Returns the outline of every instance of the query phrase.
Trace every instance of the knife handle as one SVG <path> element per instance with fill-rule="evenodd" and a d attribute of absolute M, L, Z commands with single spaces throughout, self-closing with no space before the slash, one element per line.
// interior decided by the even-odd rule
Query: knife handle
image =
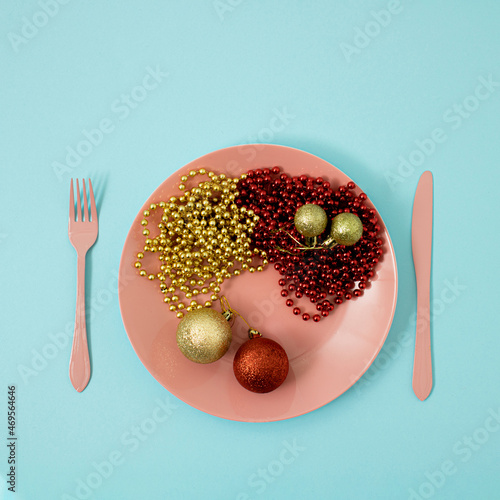
<path fill-rule="evenodd" d="M 425 281 L 422 276 L 421 283 L 418 284 L 417 307 L 416 334 L 413 373 L 413 380 L 412 384 L 414 392 L 419 399 L 423 401 L 428 397 L 431 391 L 433 383 L 432 370 L 431 345 L 430 330 L 430 294 L 429 277 Z"/>
<path fill-rule="evenodd" d="M 412 221 L 412 248 L 417 288 L 417 311 L 415 348 L 412 386 L 417 397 L 421 400 L 425 400 L 430 393 L 433 386 L 431 347 L 430 323 L 431 319 L 430 310 L 430 291 L 433 213 L 433 180 L 431 172 L 427 171 L 420 176 L 415 197 Z"/>

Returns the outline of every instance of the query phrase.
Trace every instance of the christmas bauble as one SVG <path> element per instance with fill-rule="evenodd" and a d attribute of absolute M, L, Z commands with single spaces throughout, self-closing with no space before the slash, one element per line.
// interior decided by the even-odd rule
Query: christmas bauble
<path fill-rule="evenodd" d="M 177 345 L 186 358 L 194 362 L 205 364 L 214 362 L 221 358 L 228 350 L 232 339 L 232 334 L 230 325 L 222 314 L 210 308 L 194 309 L 186 314 L 179 324 L 177 330 Z"/>
<path fill-rule="evenodd" d="M 273 391 L 283 383 L 288 373 L 289 365 L 287 354 L 280 344 L 268 338 L 256 337 L 247 341 L 238 349 L 233 362 L 233 369 L 237 380 L 247 390 L 258 393 L 265 393 Z"/>
<path fill-rule="evenodd" d="M 320 235 L 326 228 L 328 220 L 326 212 L 321 206 L 314 204 L 305 204 L 300 207 L 297 210 L 294 217 L 294 223 L 296 228 L 299 233 L 306 237 L 314 237 Z"/>
<path fill-rule="evenodd" d="M 334 217 L 331 228 L 330 235 L 335 241 L 336 243 L 347 246 L 352 246 L 361 238 L 363 231 L 363 226 L 361 221 L 357 215 L 350 213 L 341 213 Z"/>

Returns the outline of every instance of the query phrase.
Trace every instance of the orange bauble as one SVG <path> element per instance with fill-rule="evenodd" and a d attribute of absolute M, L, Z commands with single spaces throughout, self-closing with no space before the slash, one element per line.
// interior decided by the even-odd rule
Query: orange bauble
<path fill-rule="evenodd" d="M 258 393 L 265 393 L 273 391 L 283 383 L 289 371 L 289 363 L 287 355 L 284 349 L 276 342 L 270 339 L 261 337 L 254 337 L 247 341 L 238 349 L 233 362 L 233 369 L 237 380 L 247 390 Z"/>

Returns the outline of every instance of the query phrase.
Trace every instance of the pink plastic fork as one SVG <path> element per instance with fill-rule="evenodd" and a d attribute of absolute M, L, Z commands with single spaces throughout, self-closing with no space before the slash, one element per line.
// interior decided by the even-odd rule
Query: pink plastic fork
<path fill-rule="evenodd" d="M 89 214 L 85 182 L 83 178 L 83 195 L 84 215 L 82 219 L 81 199 L 78 180 L 76 180 L 77 204 L 77 216 L 75 220 L 75 210 L 73 180 L 71 180 L 69 222 L 68 231 L 70 241 L 77 253 L 77 293 L 75 327 L 69 370 L 70 378 L 73 386 L 79 392 L 83 391 L 87 385 L 90 378 L 90 364 L 87 340 L 86 327 L 85 294 L 85 260 L 86 254 L 96 240 L 98 232 L 98 223 L 96 207 L 91 181 L 88 179 L 91 210 L 90 219 Z"/>

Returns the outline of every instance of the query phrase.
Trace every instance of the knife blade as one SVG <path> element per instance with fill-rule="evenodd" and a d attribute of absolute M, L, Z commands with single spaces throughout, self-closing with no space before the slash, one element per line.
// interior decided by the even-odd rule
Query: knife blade
<path fill-rule="evenodd" d="M 429 396 L 433 385 L 430 326 L 430 288 L 433 214 L 433 177 L 431 171 L 425 171 L 420 177 L 417 187 L 413 206 L 412 219 L 412 250 L 417 286 L 417 314 L 415 348 L 412 386 L 417 397 L 423 401 Z"/>

